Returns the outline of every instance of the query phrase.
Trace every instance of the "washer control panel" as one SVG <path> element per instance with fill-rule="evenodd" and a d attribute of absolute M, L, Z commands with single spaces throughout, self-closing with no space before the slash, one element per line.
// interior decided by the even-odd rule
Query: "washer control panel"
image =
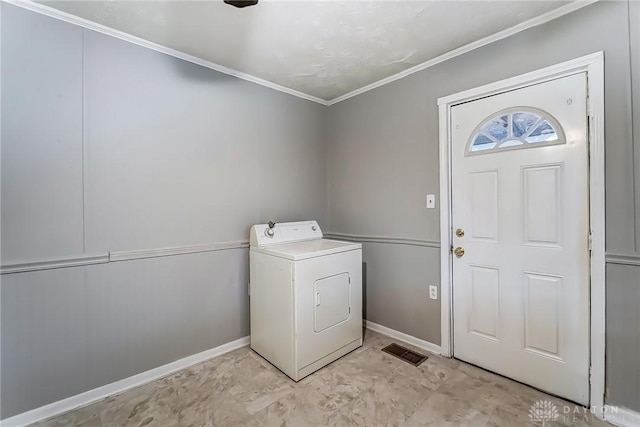
<path fill-rule="evenodd" d="M 250 236 L 250 245 L 255 246 L 266 246 L 276 244 L 301 241 L 309 240 L 322 239 L 323 234 L 316 220 L 312 221 L 307 221 L 280 223 L 270 222 L 266 224 L 257 224 L 251 227 Z"/>

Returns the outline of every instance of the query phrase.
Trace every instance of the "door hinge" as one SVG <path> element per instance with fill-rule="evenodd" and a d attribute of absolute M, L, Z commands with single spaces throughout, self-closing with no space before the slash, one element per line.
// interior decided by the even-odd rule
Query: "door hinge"
<path fill-rule="evenodd" d="M 348 279 L 348 283 L 351 284 L 351 279 L 349 275 Z"/>
<path fill-rule="evenodd" d="M 351 311 L 351 307 L 349 307 L 349 311 L 348 311 L 350 315 Z"/>
<path fill-rule="evenodd" d="M 588 247 L 589 251 L 592 251 L 592 233 L 589 233 L 588 238 Z"/>

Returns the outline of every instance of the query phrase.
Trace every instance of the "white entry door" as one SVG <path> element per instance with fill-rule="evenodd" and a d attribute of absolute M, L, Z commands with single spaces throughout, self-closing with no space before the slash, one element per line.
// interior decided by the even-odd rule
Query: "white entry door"
<path fill-rule="evenodd" d="M 589 237 L 587 112 L 586 107 L 586 74 L 581 73 L 454 106 L 451 111 L 452 141 L 452 181 L 454 356 L 460 359 L 585 405 L 589 402 Z"/>

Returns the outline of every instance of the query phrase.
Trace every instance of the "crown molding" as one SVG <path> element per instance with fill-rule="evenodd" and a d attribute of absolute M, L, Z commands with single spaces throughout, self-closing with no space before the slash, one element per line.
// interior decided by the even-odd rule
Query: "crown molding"
<path fill-rule="evenodd" d="M 223 66 L 162 45 L 129 34 L 73 15 L 31 0 L 0 0 L 4 2 L 10 4 L 107 35 L 181 59 L 222 73 L 326 106 L 330 106 L 363 93 L 403 78 L 494 42 L 508 37 L 533 27 L 538 26 L 592 4 L 600 0 L 575 0 L 570 3 L 521 23 L 433 58 L 415 66 L 330 100 L 325 100 L 260 78 L 246 73 Z"/>
<path fill-rule="evenodd" d="M 385 85 L 413 74 L 484 46 L 509 37 L 533 27 L 541 25 L 599 1 L 600 0 L 575 0 L 570 3 L 506 29 L 460 47 L 405 70 L 328 101 L 328 105 L 332 105 L 356 96 L 363 93 Z"/>
<path fill-rule="evenodd" d="M 128 42 L 180 59 L 247 81 L 304 99 L 324 105 L 328 105 L 328 101 L 260 78 L 246 73 L 223 66 L 174 49 L 147 40 L 68 13 L 30 0 L 1 0 L 3 2 L 75 25 Z"/>

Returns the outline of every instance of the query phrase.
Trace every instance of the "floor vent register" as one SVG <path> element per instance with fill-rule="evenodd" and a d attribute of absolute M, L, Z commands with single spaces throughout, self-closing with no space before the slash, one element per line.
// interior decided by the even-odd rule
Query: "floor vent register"
<path fill-rule="evenodd" d="M 418 366 L 426 360 L 427 360 L 427 356 L 425 356 L 394 343 L 392 343 L 381 350 L 396 357 L 402 360 L 415 366 Z"/>

